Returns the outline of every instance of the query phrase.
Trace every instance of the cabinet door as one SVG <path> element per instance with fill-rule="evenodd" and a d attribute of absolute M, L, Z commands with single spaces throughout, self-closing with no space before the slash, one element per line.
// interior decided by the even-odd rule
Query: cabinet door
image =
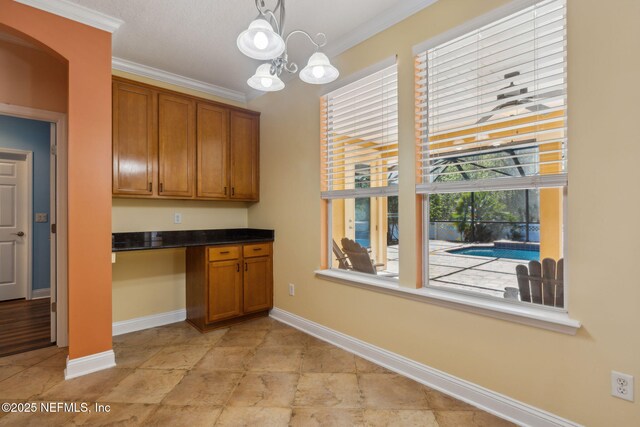
<path fill-rule="evenodd" d="M 248 313 L 272 308 L 273 281 L 272 276 L 272 258 L 268 256 L 262 257 L 249 258 L 244 260 L 243 292 L 244 308 L 244 312 Z"/>
<path fill-rule="evenodd" d="M 190 99 L 161 93 L 158 98 L 159 166 L 159 189 L 158 194 L 162 196 L 185 197 L 193 197 L 194 193 L 195 145 L 195 102 Z"/>
<path fill-rule="evenodd" d="M 231 199 L 254 200 L 258 200 L 259 192 L 259 116 L 233 111 L 230 116 L 230 171 Z"/>
<path fill-rule="evenodd" d="M 208 305 L 207 318 L 208 322 L 212 322 L 237 316 L 242 315 L 242 276 L 240 260 L 224 261 L 210 262 L 208 268 Z"/>
<path fill-rule="evenodd" d="M 230 192 L 228 180 L 229 144 L 229 114 L 227 109 L 207 104 L 198 103 L 197 108 L 197 197 L 208 198 L 227 199 Z"/>
<path fill-rule="evenodd" d="M 154 92 L 149 89 L 115 81 L 113 85 L 113 117 L 113 195 L 128 195 L 151 196 L 156 188 L 154 169 L 156 154 L 157 141 L 155 131 L 155 119 Z"/>

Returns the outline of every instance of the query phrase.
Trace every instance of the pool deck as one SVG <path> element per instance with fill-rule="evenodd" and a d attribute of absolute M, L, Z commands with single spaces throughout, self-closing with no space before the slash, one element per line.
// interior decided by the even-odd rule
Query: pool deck
<path fill-rule="evenodd" d="M 496 297 L 502 297 L 506 287 L 518 287 L 515 270 L 517 265 L 522 264 L 526 265 L 529 261 L 503 258 L 455 254 L 446 252 L 451 249 L 467 247 L 472 245 L 467 243 L 460 243 L 436 240 L 429 240 L 429 264 L 428 268 L 429 282 L 430 286 L 438 286 L 482 293 Z M 387 247 L 387 265 L 383 273 L 389 277 L 397 278 L 399 253 L 397 245 Z"/>
<path fill-rule="evenodd" d="M 431 286 L 439 286 L 483 293 L 489 295 L 502 297 L 505 287 L 518 287 L 515 270 L 517 265 L 522 264 L 526 265 L 528 261 L 489 257 L 447 253 L 447 250 L 469 246 L 468 244 L 434 240 L 429 240 L 429 260 L 428 273 Z"/>

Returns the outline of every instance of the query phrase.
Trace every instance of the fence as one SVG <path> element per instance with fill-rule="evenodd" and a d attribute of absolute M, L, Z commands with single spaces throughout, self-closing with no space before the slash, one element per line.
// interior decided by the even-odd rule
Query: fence
<path fill-rule="evenodd" d="M 450 221 L 435 221 L 429 223 L 429 240 L 440 240 L 457 242 L 490 241 L 504 239 L 516 241 L 540 242 L 540 227 L 539 223 L 529 223 L 527 228 L 527 223 L 490 221 L 476 221 L 472 224 L 466 223 L 468 231 L 467 238 L 458 230 L 458 222 Z"/>

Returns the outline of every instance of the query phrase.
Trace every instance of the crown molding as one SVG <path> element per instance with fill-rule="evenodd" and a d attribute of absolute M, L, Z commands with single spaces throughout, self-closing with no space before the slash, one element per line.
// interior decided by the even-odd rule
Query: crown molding
<path fill-rule="evenodd" d="M 324 51 L 330 58 L 338 55 L 373 36 L 379 33 L 438 1 L 439 0 L 406 0 L 391 8 L 362 25 L 349 32 L 336 41 L 332 41 Z"/>
<path fill-rule="evenodd" d="M 247 96 L 242 92 L 236 91 L 176 74 L 116 57 L 112 57 L 112 68 L 117 70 L 142 76 L 167 83 L 199 91 L 238 102 L 247 103 Z"/>
<path fill-rule="evenodd" d="M 110 33 L 113 33 L 125 22 L 119 19 L 66 0 L 13 0 L 19 3 L 29 6 L 60 16 Z"/>

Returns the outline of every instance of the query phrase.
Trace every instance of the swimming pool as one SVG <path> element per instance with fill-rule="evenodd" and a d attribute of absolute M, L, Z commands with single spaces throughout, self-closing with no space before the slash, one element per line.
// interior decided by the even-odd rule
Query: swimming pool
<path fill-rule="evenodd" d="M 497 258 L 504 258 L 518 260 L 539 260 L 540 256 L 539 250 L 509 249 L 503 248 L 471 246 L 472 247 L 451 250 L 447 251 L 454 254 L 479 256 Z"/>

